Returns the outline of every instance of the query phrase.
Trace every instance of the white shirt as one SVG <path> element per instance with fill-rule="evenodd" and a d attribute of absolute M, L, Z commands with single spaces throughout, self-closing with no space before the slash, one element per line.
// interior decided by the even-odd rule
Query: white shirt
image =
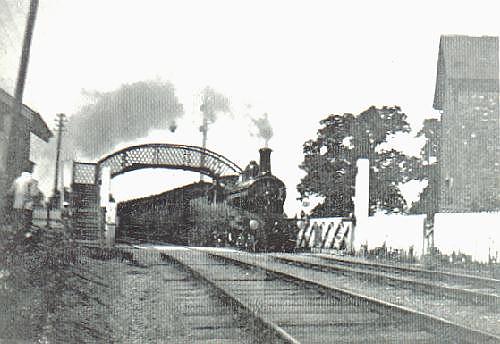
<path fill-rule="evenodd" d="M 14 196 L 13 208 L 18 209 L 23 209 L 32 210 L 33 202 L 33 197 L 37 195 L 39 191 L 38 186 L 38 182 L 31 177 L 31 173 L 27 172 L 22 172 L 21 176 L 15 179 L 13 183 L 11 188 L 11 192 Z"/>

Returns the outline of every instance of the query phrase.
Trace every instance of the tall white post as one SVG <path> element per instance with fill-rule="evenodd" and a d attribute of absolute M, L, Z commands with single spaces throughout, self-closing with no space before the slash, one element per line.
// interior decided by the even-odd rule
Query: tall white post
<path fill-rule="evenodd" d="M 115 240 L 116 218 L 116 204 L 114 201 L 110 201 L 106 209 L 106 220 L 105 218 L 106 224 L 106 243 L 111 246 L 113 245 Z"/>
<path fill-rule="evenodd" d="M 100 208 L 105 211 L 101 224 L 104 223 L 104 228 L 100 228 L 104 233 L 104 237 L 101 239 L 104 239 L 104 243 L 109 244 L 109 227 L 107 223 L 108 215 L 108 210 L 110 207 L 110 198 L 111 176 L 111 172 L 109 167 L 103 167 L 100 172 L 101 174 L 101 183 L 99 192 L 100 200 Z"/>
<path fill-rule="evenodd" d="M 369 212 L 369 159 L 358 159 L 356 164 L 357 166 L 357 174 L 355 180 L 355 196 L 353 197 L 354 209 L 354 214 L 356 221 L 356 225 L 352 228 L 350 241 L 351 245 L 351 249 L 353 248 L 355 239 L 355 231 L 366 230 L 366 226 L 368 218 Z"/>
<path fill-rule="evenodd" d="M 109 202 L 110 189 L 111 177 L 111 172 L 109 167 L 103 167 L 101 170 L 101 175 L 100 196 L 100 207 L 107 207 Z"/>
<path fill-rule="evenodd" d="M 63 161 L 61 162 L 60 181 L 61 184 L 60 189 L 61 190 L 60 197 L 60 203 L 59 207 L 62 211 L 64 208 L 65 197 L 64 186 L 64 175 L 65 161 Z"/>

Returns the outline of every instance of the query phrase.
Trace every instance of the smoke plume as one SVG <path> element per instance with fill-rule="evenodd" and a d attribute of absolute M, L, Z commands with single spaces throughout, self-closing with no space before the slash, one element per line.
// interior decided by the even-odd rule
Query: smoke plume
<path fill-rule="evenodd" d="M 252 118 L 252 121 L 256 127 L 258 132 L 257 132 L 256 136 L 257 136 L 264 139 L 265 141 L 265 146 L 268 147 L 268 143 L 271 138 L 272 138 L 273 134 L 273 130 L 268 118 L 268 114 L 264 113 L 262 117 L 256 119 Z"/>
<path fill-rule="evenodd" d="M 89 103 L 70 117 L 64 130 L 62 142 L 61 162 L 69 168 L 69 161 L 74 160 L 95 162 L 104 155 L 112 153 L 115 146 L 121 143 L 147 136 L 150 131 L 156 129 L 168 129 L 175 132 L 177 120 L 183 115 L 183 106 L 176 97 L 174 87 L 170 82 L 146 81 L 124 85 L 115 91 L 103 93 L 83 91 L 83 94 L 89 98 Z M 34 177 L 39 180 L 41 188 L 46 195 L 50 194 L 53 187 L 56 141 L 55 136 L 47 144 L 34 137 L 31 152 L 31 158 L 36 163 Z"/>
<path fill-rule="evenodd" d="M 99 92 L 85 93 L 93 101 L 84 107 L 77 113 L 70 117 L 67 127 L 68 134 L 64 136 L 73 142 L 73 149 L 79 154 L 91 159 L 98 158 L 105 154 L 110 153 L 114 146 L 120 143 L 147 136 L 152 129 L 168 129 L 173 132 L 177 126 L 176 122 L 183 114 L 183 107 L 175 94 L 174 86 L 170 82 L 148 81 L 124 85 L 115 91 L 103 93 Z"/>

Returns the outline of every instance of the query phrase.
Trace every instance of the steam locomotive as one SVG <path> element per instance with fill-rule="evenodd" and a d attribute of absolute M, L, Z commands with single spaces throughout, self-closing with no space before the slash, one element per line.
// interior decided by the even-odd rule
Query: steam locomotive
<path fill-rule="evenodd" d="M 260 165 L 252 160 L 239 178 L 238 182 L 225 190 L 225 200 L 230 206 L 243 211 L 243 225 L 240 234 L 240 240 L 236 241 L 237 246 L 253 251 L 290 251 L 294 246 L 295 221 L 285 218 L 283 207 L 286 196 L 286 188 L 284 183 L 271 173 L 271 164 L 270 155 L 272 150 L 266 147 L 259 150 L 260 156 Z"/>
<path fill-rule="evenodd" d="M 116 240 L 160 241 L 188 245 L 216 245 L 233 246 L 252 251 L 291 251 L 295 244 L 295 221 L 286 218 L 283 209 L 286 193 L 285 184 L 271 173 L 270 148 L 260 148 L 260 165 L 253 160 L 239 176 L 230 176 L 222 179 L 215 185 L 203 182 L 187 185 L 161 194 L 124 202 L 118 204 L 117 214 L 119 219 L 116 235 Z"/>

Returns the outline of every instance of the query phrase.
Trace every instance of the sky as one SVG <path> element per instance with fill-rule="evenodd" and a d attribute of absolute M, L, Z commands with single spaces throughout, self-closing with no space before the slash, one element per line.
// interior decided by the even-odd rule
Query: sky
<path fill-rule="evenodd" d="M 440 115 L 432 108 L 439 40 L 441 34 L 500 35 L 495 1 L 418 1 L 214 1 L 40 0 L 23 102 L 39 112 L 52 129 L 56 113 L 64 113 L 69 117 L 78 113 L 89 101 L 88 92 L 113 92 L 123 85 L 143 81 L 171 82 L 184 111 L 176 131 L 158 130 L 115 146 L 124 147 L 132 143 L 163 142 L 202 145 L 199 127 L 203 121 L 199 109 L 202 90 L 208 85 L 230 99 L 231 114 L 219 114 L 217 121 L 209 126 L 207 147 L 244 167 L 251 160 L 258 160 L 258 149 L 265 144 L 256 134 L 251 119 L 267 114 L 275 135 L 268 141 L 272 150 L 272 170 L 287 186 L 286 212 L 292 216 L 301 208 L 296 187 L 304 173 L 297 167 L 302 161 L 302 143 L 316 136 L 320 120 L 333 113 L 359 113 L 370 106 L 399 105 L 407 115 L 413 130 L 411 134 L 393 139 L 393 145 L 410 154 L 418 154 L 422 141 L 414 139 L 424 119 Z M 155 193 L 199 179 L 198 175 L 189 172 L 144 170 L 125 174 L 112 179 L 113 194 L 119 200 Z M 45 169 L 37 176 L 48 194 L 53 171 Z M 35 138 L 32 151 L 33 161 L 40 160 L 43 143 Z M 409 199 L 415 198 L 421 186 L 412 184 L 403 188 Z M 11 75 L 14 69 L 2 55 L 1 75 Z M 20 1 L 19 17 L 27 9 L 26 1 Z M 18 1 L 0 0 L 0 6 L 15 5 Z M 64 177 L 69 184 L 69 173 Z"/>

